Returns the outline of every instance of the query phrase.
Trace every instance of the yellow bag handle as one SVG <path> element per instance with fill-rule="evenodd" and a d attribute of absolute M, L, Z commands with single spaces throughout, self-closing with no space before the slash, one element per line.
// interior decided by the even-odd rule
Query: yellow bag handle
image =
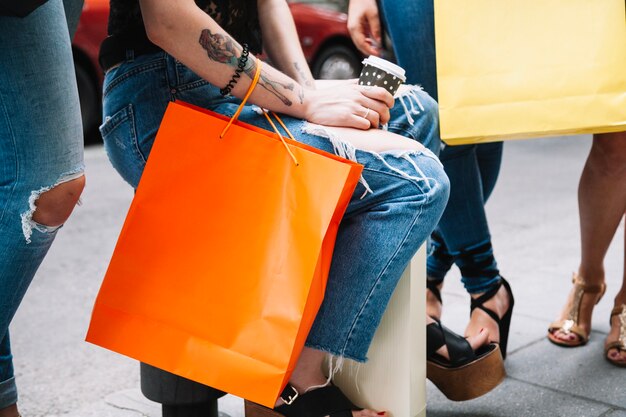
<path fill-rule="evenodd" d="M 258 83 L 261 74 L 262 60 L 256 60 L 257 66 L 254 77 L 236 112 L 231 118 L 221 133 L 219 138 L 223 138 L 232 124 L 239 116 L 251 94 Z M 273 122 L 265 109 L 261 109 L 263 113 L 283 144 L 289 154 L 297 167 L 300 164 L 274 123 Z M 285 130 L 291 139 L 295 141 L 295 139 L 292 134 L 287 128 L 281 119 L 272 111 L 273 116 L 277 119 L 280 124 Z"/>

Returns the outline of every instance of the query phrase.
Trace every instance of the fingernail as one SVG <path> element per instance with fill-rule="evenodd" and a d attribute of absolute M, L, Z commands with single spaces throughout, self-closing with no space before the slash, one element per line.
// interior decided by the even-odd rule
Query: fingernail
<path fill-rule="evenodd" d="M 386 411 L 381 411 L 383 412 L 378 412 L 377 415 L 381 415 L 381 416 L 386 414 Z"/>

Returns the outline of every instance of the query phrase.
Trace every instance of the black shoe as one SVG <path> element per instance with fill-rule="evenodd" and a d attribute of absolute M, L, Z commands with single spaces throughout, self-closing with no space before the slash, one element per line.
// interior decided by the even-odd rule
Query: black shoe
<path fill-rule="evenodd" d="M 448 399 L 455 401 L 465 401 L 484 395 L 501 383 L 506 375 L 498 344 L 492 343 L 485 345 L 474 351 L 467 340 L 444 327 L 438 322 L 427 325 L 427 376 Z M 444 344 L 447 348 L 450 360 L 436 353 Z"/>
<path fill-rule="evenodd" d="M 495 288 L 487 292 L 476 299 L 472 299 L 471 304 L 470 317 L 475 308 L 479 308 L 489 315 L 498 325 L 500 338 L 500 343 L 499 341 L 503 359 L 506 359 L 508 340 L 510 325 L 514 303 L 514 298 L 509 283 L 503 278 L 501 278 L 500 284 Z M 509 296 L 509 306 L 506 312 L 501 318 L 492 310 L 484 306 L 484 303 L 494 297 L 502 286 L 504 286 Z"/>

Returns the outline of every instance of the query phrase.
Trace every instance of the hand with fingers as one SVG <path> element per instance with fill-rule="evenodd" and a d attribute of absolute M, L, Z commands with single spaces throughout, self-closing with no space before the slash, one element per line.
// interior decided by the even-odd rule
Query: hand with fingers
<path fill-rule="evenodd" d="M 348 23 L 348 29 L 354 43 L 361 52 L 367 55 L 371 55 L 380 56 L 382 40 L 381 37 L 381 26 L 378 8 L 376 0 L 351 0 L 349 4 Z"/>
<path fill-rule="evenodd" d="M 378 127 L 388 122 L 390 118 L 390 110 L 394 104 L 394 98 L 389 92 L 380 87 L 358 85 L 354 79 L 329 87 L 307 92 L 307 96 L 305 100 L 306 109 L 305 114 L 305 119 L 311 122 L 328 126 L 349 127 L 365 130 Z"/>

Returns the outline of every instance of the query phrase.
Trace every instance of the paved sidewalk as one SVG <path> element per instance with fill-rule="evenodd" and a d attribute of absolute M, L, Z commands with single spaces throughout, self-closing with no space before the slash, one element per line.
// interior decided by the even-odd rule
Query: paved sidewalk
<path fill-rule="evenodd" d="M 592 339 L 587 346 L 576 349 L 563 349 L 550 344 L 545 337 L 546 328 L 565 300 L 571 274 L 578 264 L 579 240 L 576 194 L 578 180 L 590 143 L 589 136 L 507 142 L 500 181 L 488 206 L 495 251 L 502 274 L 510 281 L 515 293 L 516 304 L 507 363 L 508 378 L 498 389 L 479 399 L 462 403 L 448 402 L 430 383 L 428 387 L 428 416 L 452 416 L 581 416 L 626 417 L 626 370 L 610 366 L 602 356 L 612 298 L 621 283 L 624 250 L 623 225 L 611 248 L 606 261 L 608 292 L 594 312 Z M 144 399 L 138 391 L 138 365 L 133 361 L 83 342 L 92 305 L 132 196 L 131 190 L 111 168 L 101 147 L 87 149 L 87 188 L 83 197 L 84 205 L 78 209 L 60 234 L 24 301 L 11 329 L 23 417 L 160 417 L 159 406 Z M 455 272 L 447 279 L 444 291 L 444 323 L 461 334 L 468 319 L 469 302 Z M 219 405 L 224 417 L 243 417 L 241 400 L 227 396 Z"/>

